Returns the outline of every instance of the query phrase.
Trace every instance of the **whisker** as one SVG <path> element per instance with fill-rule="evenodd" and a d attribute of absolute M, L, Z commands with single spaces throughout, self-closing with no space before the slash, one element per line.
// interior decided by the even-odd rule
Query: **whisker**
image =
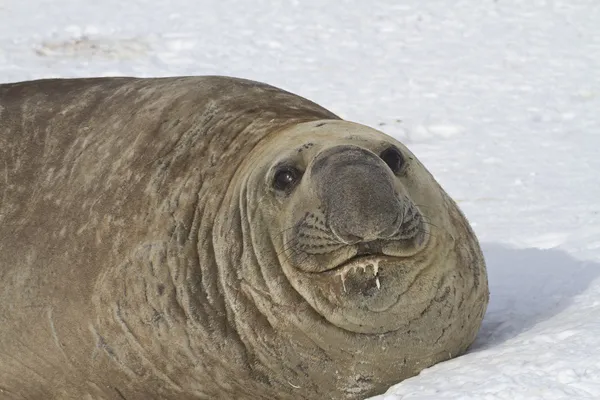
<path fill-rule="evenodd" d="M 434 238 L 437 238 L 437 235 L 435 235 L 429 231 L 430 232 L 423 230 L 419 230 L 419 232 L 425 235 L 427 235 Z"/>
<path fill-rule="evenodd" d="M 439 229 L 439 226 L 438 226 L 434 224 L 428 220 L 427 219 L 426 217 L 422 216 L 422 219 L 423 223 L 427 223 L 428 225 L 433 226 Z"/>
<path fill-rule="evenodd" d="M 304 257 L 296 262 L 298 263 L 296 264 L 303 264 L 310 256 L 309 254 L 305 253 L 304 252 Z"/>
<path fill-rule="evenodd" d="M 414 205 L 418 207 L 429 208 L 433 208 L 433 206 L 421 204 L 413 203 Z"/>
<path fill-rule="evenodd" d="M 294 246 L 287 249 L 287 250 L 291 250 L 285 256 L 283 260 L 281 261 L 286 262 L 290 260 L 290 259 L 296 255 L 301 253 L 303 251 L 299 248 Z"/>
<path fill-rule="evenodd" d="M 438 226 L 431 223 L 427 221 L 422 221 L 423 224 L 434 227 L 439 229 L 439 227 Z"/>
<path fill-rule="evenodd" d="M 339 241 L 335 240 L 334 240 L 330 237 L 316 235 L 312 235 L 309 233 L 302 232 L 299 234 L 300 238 L 313 239 L 314 239 L 325 245 L 340 245 Z M 308 246 L 311 246 L 311 243 L 307 243 Z"/>
<path fill-rule="evenodd" d="M 327 254 L 344 247 L 344 245 L 342 244 L 331 244 L 327 245 L 308 245 L 303 251 L 309 254 L 315 255 L 320 254 Z M 318 249 L 322 251 L 314 251 L 314 249 Z"/>
<path fill-rule="evenodd" d="M 292 238 L 286 242 L 282 245 L 282 249 L 280 251 L 275 254 L 278 256 L 279 256 L 290 249 L 296 247 L 297 243 L 292 243 L 296 240 L 297 240 L 296 238 Z M 291 246 L 287 247 L 286 246 L 291 243 Z"/>
<path fill-rule="evenodd" d="M 293 225 L 290 227 L 286 228 L 281 231 L 276 235 L 275 235 L 273 239 L 277 239 L 278 237 L 282 235 L 286 232 L 294 228 L 297 225 Z"/>
<path fill-rule="evenodd" d="M 307 223 L 306 222 L 306 227 L 307 225 L 309 229 L 310 228 L 326 234 L 328 235 L 332 235 L 331 234 L 330 230 L 328 230 L 326 225 L 318 226 L 313 224 Z"/>

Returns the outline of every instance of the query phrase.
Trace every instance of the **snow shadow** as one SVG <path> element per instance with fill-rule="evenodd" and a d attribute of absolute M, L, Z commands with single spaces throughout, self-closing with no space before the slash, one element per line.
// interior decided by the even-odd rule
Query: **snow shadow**
<path fill-rule="evenodd" d="M 585 291 L 591 282 L 600 276 L 600 264 L 575 259 L 563 251 L 555 249 L 539 249 L 535 248 L 519 249 L 495 243 L 482 243 L 482 248 L 486 259 L 490 290 L 490 302 L 481 329 L 475 342 L 469 352 L 476 351 L 492 347 L 514 337 L 538 324 L 555 316 L 571 304 L 576 296 Z"/>

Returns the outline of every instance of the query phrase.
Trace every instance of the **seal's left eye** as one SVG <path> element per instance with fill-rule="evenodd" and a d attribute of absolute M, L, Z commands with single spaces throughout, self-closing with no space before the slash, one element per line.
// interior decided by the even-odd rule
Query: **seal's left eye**
<path fill-rule="evenodd" d="M 383 151 L 380 155 L 381 159 L 385 162 L 395 175 L 401 171 L 404 164 L 404 158 L 402 154 L 399 149 L 394 146 L 392 146 Z"/>
<path fill-rule="evenodd" d="M 275 173 L 273 181 L 273 185 L 275 189 L 283 191 L 287 191 L 294 187 L 298 181 L 301 175 L 299 171 L 295 168 L 286 166 L 281 168 Z"/>

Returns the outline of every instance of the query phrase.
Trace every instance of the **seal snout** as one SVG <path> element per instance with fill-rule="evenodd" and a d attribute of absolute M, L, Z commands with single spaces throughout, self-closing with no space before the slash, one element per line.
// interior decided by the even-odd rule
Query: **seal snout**
<path fill-rule="evenodd" d="M 327 149 L 317 156 L 311 170 L 311 176 L 321 201 L 325 208 L 330 228 L 341 241 L 347 244 L 372 241 L 389 237 L 394 234 L 402 223 L 404 207 L 394 188 L 394 175 L 386 163 L 375 153 L 357 146 L 344 145 Z"/>

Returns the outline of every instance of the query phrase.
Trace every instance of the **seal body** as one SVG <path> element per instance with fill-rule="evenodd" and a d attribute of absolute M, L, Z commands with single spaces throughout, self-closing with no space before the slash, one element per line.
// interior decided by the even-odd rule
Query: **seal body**
<path fill-rule="evenodd" d="M 466 350 L 477 333 L 487 305 L 488 291 L 484 261 L 476 238 L 463 214 L 414 155 L 402 144 L 379 131 L 341 119 L 325 109 L 301 97 L 261 83 L 225 77 L 115 78 L 43 80 L 0 85 L 0 398 L 14 399 L 359 399 L 384 392 L 391 385 Z"/>

